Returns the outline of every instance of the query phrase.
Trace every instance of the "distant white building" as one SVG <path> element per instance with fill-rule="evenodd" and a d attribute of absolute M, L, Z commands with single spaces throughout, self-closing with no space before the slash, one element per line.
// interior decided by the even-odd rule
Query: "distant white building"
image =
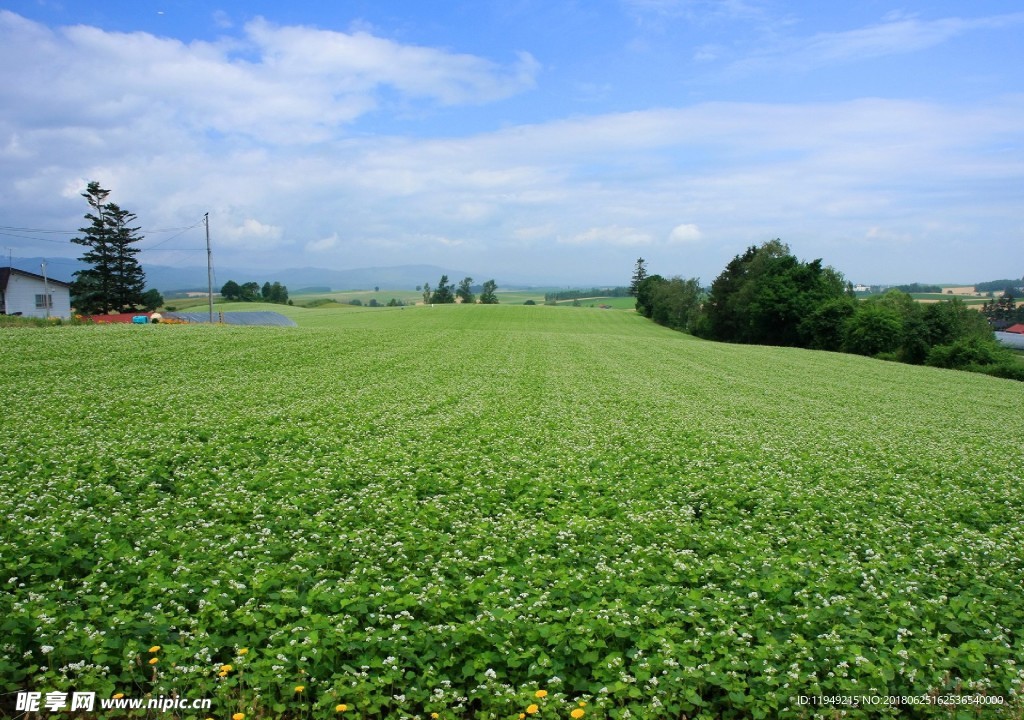
<path fill-rule="evenodd" d="M 854 286 L 854 292 L 869 292 L 871 287 L 862 284 L 858 284 Z"/>
<path fill-rule="evenodd" d="M 27 317 L 56 317 L 67 319 L 71 318 L 70 284 L 14 268 L 6 267 L 0 269 L 0 312 L 9 315 L 21 315 Z"/>

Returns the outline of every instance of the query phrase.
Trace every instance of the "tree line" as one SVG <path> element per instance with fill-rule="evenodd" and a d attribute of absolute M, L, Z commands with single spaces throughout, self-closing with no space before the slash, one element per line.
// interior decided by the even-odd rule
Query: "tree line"
<path fill-rule="evenodd" d="M 1015 297 L 1011 291 L 1006 290 L 1000 298 L 987 301 L 982 305 L 981 313 L 986 317 L 993 326 L 1004 326 L 1019 323 L 1024 323 L 1024 302 L 1017 304 Z"/>
<path fill-rule="evenodd" d="M 472 277 L 466 277 L 456 286 L 449 282 L 448 276 L 444 273 L 433 290 L 428 282 L 415 289 L 422 292 L 423 302 L 427 304 L 452 304 L 458 302 L 465 304 L 479 303 L 484 304 L 497 304 L 498 300 L 496 295 L 497 285 L 493 279 L 484 282 L 482 286 L 474 286 Z"/>
<path fill-rule="evenodd" d="M 240 284 L 230 279 L 222 286 L 220 293 L 223 299 L 228 301 L 249 302 L 263 302 L 281 304 L 293 304 L 289 298 L 287 287 L 276 281 L 272 283 L 266 282 L 261 286 L 256 282 L 251 281 Z"/>
<path fill-rule="evenodd" d="M 975 285 L 975 290 L 980 293 L 997 293 L 1013 295 L 1018 295 L 1024 288 L 1024 278 L 1019 279 L 1004 279 L 979 283 Z"/>
<path fill-rule="evenodd" d="M 852 353 L 908 363 L 970 370 L 1024 381 L 1024 366 L 997 341 L 985 315 L 967 307 L 958 297 L 927 304 L 917 303 L 908 293 L 895 289 L 858 301 L 852 286 L 839 271 L 823 265 L 821 259 L 805 262 L 798 260 L 783 241 L 774 239 L 734 257 L 708 289 L 702 288 L 698 279 L 667 278 L 648 274 L 645 259 L 637 260 L 630 288 L 636 298 L 636 311 L 660 324 L 712 340 L 739 343 L 784 346 Z"/>
<path fill-rule="evenodd" d="M 90 224 L 78 230 L 84 235 L 70 239 L 73 243 L 87 247 L 79 259 L 89 267 L 75 272 L 70 291 L 71 303 L 79 313 L 86 315 L 154 310 L 163 304 L 163 296 L 155 289 L 145 290 L 145 274 L 136 257 L 141 250 L 135 245 L 145 238 L 139 234 L 140 228 L 131 226 L 138 220 L 136 215 L 107 200 L 111 190 L 103 189 L 98 182 L 92 181 L 82 195 L 94 211 L 84 214 Z"/>

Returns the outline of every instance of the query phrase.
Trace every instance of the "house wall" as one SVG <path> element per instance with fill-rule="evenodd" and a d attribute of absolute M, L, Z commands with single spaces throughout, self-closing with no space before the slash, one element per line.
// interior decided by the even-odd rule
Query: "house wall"
<path fill-rule="evenodd" d="M 44 282 L 12 272 L 9 277 L 7 287 L 4 295 L 5 313 L 10 314 L 21 313 L 26 317 L 46 317 L 47 312 L 45 307 L 36 308 L 36 294 L 44 294 Z M 53 302 L 49 313 L 50 317 L 58 317 L 66 319 L 71 318 L 71 310 L 69 290 L 67 286 L 51 282 L 47 285 Z"/>

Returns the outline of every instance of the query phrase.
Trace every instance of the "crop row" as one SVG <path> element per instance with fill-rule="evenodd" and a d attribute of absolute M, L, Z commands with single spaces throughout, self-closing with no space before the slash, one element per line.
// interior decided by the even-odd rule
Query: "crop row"
<path fill-rule="evenodd" d="M 615 320 L 575 329 L 542 308 L 421 308 L 335 328 L 59 328 L 5 333 L 0 344 L 0 384 L 7 402 L 0 433 L 1 518 L 0 692 L 33 689 L 214 698 L 214 716 L 289 716 L 425 717 L 566 717 L 579 709 L 589 718 L 738 717 L 831 717 L 829 708 L 797 705 L 798 696 L 966 694 L 1001 697 L 1006 717 L 1019 712 L 1024 670 L 1024 483 L 1024 451 L 997 422 L 1002 409 L 1024 399 L 1014 383 L 818 353 L 720 346 Z"/>

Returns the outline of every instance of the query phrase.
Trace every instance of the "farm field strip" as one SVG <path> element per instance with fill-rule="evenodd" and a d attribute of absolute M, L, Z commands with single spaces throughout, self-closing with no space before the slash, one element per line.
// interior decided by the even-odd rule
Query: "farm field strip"
<path fill-rule="evenodd" d="M 851 356 L 706 343 L 659 328 L 630 313 L 498 306 L 371 310 L 291 310 L 302 327 L 289 329 L 176 326 L 73 327 L 0 331 L 0 383 L 8 410 L 0 421 L 1 495 L 0 692 L 31 688 L 215 698 L 216 717 L 336 717 L 339 703 L 358 717 L 516 718 L 534 703 L 540 717 L 564 717 L 584 702 L 586 717 L 832 717 L 826 708 L 797 707 L 797 696 L 954 693 L 1002 696 L 1005 717 L 1020 717 L 1024 670 L 1024 450 L 992 419 L 1024 404 L 1020 384 L 969 374 L 890 364 Z"/>

